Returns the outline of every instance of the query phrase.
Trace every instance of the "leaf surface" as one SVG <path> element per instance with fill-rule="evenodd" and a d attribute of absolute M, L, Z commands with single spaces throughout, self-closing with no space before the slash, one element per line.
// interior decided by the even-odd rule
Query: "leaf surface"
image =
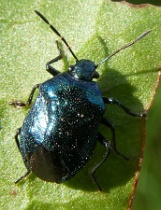
<path fill-rule="evenodd" d="M 153 99 L 157 82 L 159 67 L 161 63 L 161 42 L 160 38 L 161 28 L 160 24 L 161 18 L 161 9 L 150 5 L 138 6 L 130 5 L 124 2 L 116 3 L 109 1 L 82 1 L 78 0 L 66 1 L 34 1 L 12 1 L 12 4 L 3 0 L 1 4 L 1 32 L 0 34 L 2 42 L 1 47 L 1 79 L 2 81 L 0 85 L 1 93 L 0 99 L 1 103 L 1 123 L 2 129 L 0 130 L 1 140 L 0 154 L 1 158 L 1 179 L 0 184 L 2 201 L 0 205 L 0 209 L 35 209 L 39 210 L 44 209 L 75 209 L 79 210 L 86 209 L 100 210 L 98 209 L 122 210 L 127 209 L 135 178 L 135 173 L 138 168 L 139 160 L 142 153 L 142 149 L 145 139 L 145 120 L 128 116 L 118 106 L 108 105 L 105 116 L 112 121 L 116 129 L 117 148 L 131 160 L 126 161 L 112 152 L 107 160 L 99 169 L 96 173 L 97 178 L 103 189 L 102 193 L 98 192 L 89 174 L 94 165 L 100 161 L 105 151 L 103 147 L 98 144 L 90 161 L 82 171 L 66 183 L 58 185 L 54 183 L 47 183 L 37 178 L 32 174 L 17 185 L 14 185 L 13 180 L 18 178 L 25 172 L 25 168 L 18 150 L 14 141 L 14 134 L 17 128 L 21 127 L 24 118 L 28 110 L 26 109 L 15 109 L 9 106 L 8 102 L 15 99 L 19 99 L 26 100 L 29 94 L 31 89 L 35 84 L 40 83 L 51 77 L 45 70 L 45 63 L 58 55 L 55 42 L 58 38 L 39 18 L 33 11 L 37 10 L 44 14 L 66 39 L 78 58 L 84 58 L 99 62 L 120 47 L 133 40 L 141 34 L 150 29 L 154 30 L 149 35 L 141 40 L 133 46 L 121 52 L 107 62 L 101 65 L 98 69 L 101 77 L 97 80 L 104 96 L 116 98 L 135 112 L 141 113 L 145 108 L 147 110 Z M 63 61 L 56 64 L 57 69 L 64 71 L 69 64 L 73 64 L 74 60 L 64 46 L 65 56 Z M 111 140 L 110 130 L 102 126 L 100 128 L 105 137 Z"/>

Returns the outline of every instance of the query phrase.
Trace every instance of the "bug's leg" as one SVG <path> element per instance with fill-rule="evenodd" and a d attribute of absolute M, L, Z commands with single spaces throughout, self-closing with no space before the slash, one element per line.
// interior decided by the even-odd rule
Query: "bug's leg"
<path fill-rule="evenodd" d="M 35 92 L 38 87 L 39 89 L 40 84 L 36 84 L 32 89 L 28 99 L 27 102 L 18 101 L 18 100 L 13 101 L 9 102 L 9 104 L 14 106 L 17 107 L 26 106 L 26 107 L 30 106 Z"/>
<path fill-rule="evenodd" d="M 110 152 L 111 146 L 111 142 L 105 139 L 103 135 L 100 133 L 98 133 L 98 141 L 106 148 L 106 152 L 104 154 L 102 159 L 90 172 L 93 179 L 95 183 L 96 184 L 99 191 L 102 191 L 102 189 L 97 180 L 95 174 L 96 170 L 102 165 L 107 158 Z"/>
<path fill-rule="evenodd" d="M 55 76 L 61 72 L 55 69 L 55 68 L 50 65 L 51 64 L 58 61 L 62 59 L 63 55 L 63 53 L 61 47 L 60 48 L 59 43 L 60 42 L 56 41 L 58 52 L 59 50 L 59 55 L 55 58 L 48 62 L 47 62 L 46 66 L 46 70 L 51 74 L 54 76 Z"/>
<path fill-rule="evenodd" d="M 19 130 L 18 128 L 15 136 L 15 140 L 18 148 L 20 152 L 21 153 L 19 141 L 18 137 L 20 134 L 21 128 L 19 128 Z M 21 180 L 27 176 L 31 171 L 28 169 L 27 169 L 26 173 L 14 182 L 16 184 Z"/>
<path fill-rule="evenodd" d="M 103 124 L 111 129 L 112 135 L 111 143 L 111 147 L 116 153 L 118 155 L 127 160 L 128 160 L 128 158 L 122 154 L 122 153 L 117 150 L 116 145 L 115 129 L 114 125 L 108 120 L 104 118 L 102 118 L 101 123 L 102 124 Z"/>
<path fill-rule="evenodd" d="M 16 184 L 19 182 L 28 175 L 30 175 L 28 174 L 32 171 L 28 170 L 27 170 L 25 174 L 13 182 Z"/>
<path fill-rule="evenodd" d="M 22 152 L 20 150 L 20 146 L 18 137 L 20 134 L 21 128 L 18 128 L 16 132 L 15 137 L 16 144 L 20 152 Z"/>
<path fill-rule="evenodd" d="M 141 114 L 133 112 L 127 107 L 122 104 L 117 100 L 115 98 L 111 98 L 105 97 L 103 96 L 102 98 L 105 104 L 115 104 L 119 106 L 128 114 L 135 117 L 146 117 L 147 113 L 146 115 L 146 112 L 140 113 Z"/>

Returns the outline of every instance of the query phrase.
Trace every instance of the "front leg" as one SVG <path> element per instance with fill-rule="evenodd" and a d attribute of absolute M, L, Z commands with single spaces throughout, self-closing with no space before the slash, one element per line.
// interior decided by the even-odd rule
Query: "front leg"
<path fill-rule="evenodd" d="M 40 85 L 41 84 L 36 84 L 32 89 L 28 99 L 27 102 L 24 102 L 16 100 L 11 102 L 9 102 L 9 104 L 14 106 L 17 107 L 25 106 L 26 107 L 30 106 L 33 99 L 34 94 L 37 88 L 38 89 Z"/>
<path fill-rule="evenodd" d="M 47 62 L 46 66 L 46 70 L 51 74 L 54 76 L 55 76 L 61 72 L 55 69 L 55 68 L 50 65 L 51 64 L 60 60 L 63 58 L 63 53 L 61 49 L 58 41 L 56 41 L 58 52 L 59 50 L 59 55 L 55 58 L 48 62 Z"/>
<path fill-rule="evenodd" d="M 128 114 L 134 117 L 146 117 L 147 116 L 146 112 L 140 113 L 140 114 L 133 112 L 127 107 L 122 104 L 117 100 L 115 98 L 111 98 L 105 97 L 103 96 L 102 98 L 105 104 L 115 104 L 119 106 Z"/>

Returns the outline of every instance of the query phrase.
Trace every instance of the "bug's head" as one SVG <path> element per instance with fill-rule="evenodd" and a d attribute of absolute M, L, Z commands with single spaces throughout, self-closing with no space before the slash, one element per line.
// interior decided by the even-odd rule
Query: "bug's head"
<path fill-rule="evenodd" d="M 99 78 L 99 75 L 97 71 L 96 70 L 97 66 L 93 61 L 89 60 L 81 59 L 83 60 L 78 60 L 75 65 L 69 67 L 68 70 L 71 75 L 75 78 L 81 80 L 88 81 L 92 81 L 93 78 Z"/>

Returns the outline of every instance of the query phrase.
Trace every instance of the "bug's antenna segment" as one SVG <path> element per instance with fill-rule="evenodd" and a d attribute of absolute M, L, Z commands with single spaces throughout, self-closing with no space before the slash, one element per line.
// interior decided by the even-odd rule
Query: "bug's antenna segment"
<path fill-rule="evenodd" d="M 105 62 L 115 55 L 116 54 L 122 50 L 127 48 L 133 45 L 138 41 L 150 33 L 152 30 L 149 30 L 145 32 L 138 37 L 134 40 L 128 43 L 122 47 L 118 49 L 113 53 L 109 56 L 107 57 L 103 60 L 97 64 L 97 66 Z"/>
<path fill-rule="evenodd" d="M 36 14 L 43 20 L 45 21 L 43 22 L 46 22 L 52 30 L 52 32 L 53 30 L 55 34 L 56 33 L 61 39 L 65 44 L 77 62 L 78 60 L 78 59 L 68 44 L 64 37 L 61 36 L 61 35 L 54 26 L 50 24 L 50 23 L 41 13 L 36 10 L 35 9 Z"/>

